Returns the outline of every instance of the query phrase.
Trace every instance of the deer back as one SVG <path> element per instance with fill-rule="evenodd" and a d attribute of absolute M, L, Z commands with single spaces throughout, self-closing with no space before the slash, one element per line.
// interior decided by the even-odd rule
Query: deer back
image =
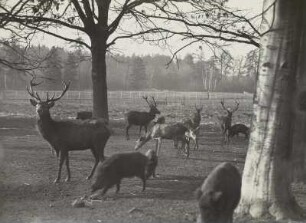
<path fill-rule="evenodd" d="M 149 112 L 131 111 L 126 114 L 126 118 L 128 122 L 128 123 L 136 125 L 146 125 L 150 122 L 155 118 L 155 114 L 153 114 Z"/>
<path fill-rule="evenodd" d="M 181 123 L 176 123 L 174 124 L 158 124 L 153 127 L 152 132 L 151 134 L 152 138 L 156 138 L 173 139 L 180 138 L 184 137 L 186 131 L 188 131 L 188 128 L 186 127 Z"/>

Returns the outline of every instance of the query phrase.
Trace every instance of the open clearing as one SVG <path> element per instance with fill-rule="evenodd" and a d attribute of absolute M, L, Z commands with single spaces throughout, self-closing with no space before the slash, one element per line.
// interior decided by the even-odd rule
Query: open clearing
<path fill-rule="evenodd" d="M 42 138 L 35 129 L 35 121 L 34 108 L 27 103 L 6 103 L 0 105 L 0 111 L 4 116 L 0 117 L 0 157 L 1 161 L 0 178 L 0 222 L 115 222 L 195 222 L 198 211 L 197 203 L 194 198 L 193 193 L 196 188 L 200 186 L 205 176 L 218 164 L 225 161 L 233 163 L 242 171 L 247 150 L 247 140 L 242 136 L 233 139 L 229 145 L 222 144 L 222 138 L 219 130 L 212 117 L 203 120 L 198 151 L 191 150 L 190 158 L 186 159 L 174 149 L 171 140 L 163 142 L 157 170 L 158 178 L 148 180 L 146 191 L 141 193 L 142 181 L 136 178 L 123 180 L 120 193 L 116 195 L 113 188 L 107 192 L 105 200 L 88 205 L 84 208 L 75 208 L 71 206 L 72 201 L 89 192 L 91 182 L 85 180 L 93 164 L 94 160 L 89 150 L 70 152 L 70 163 L 72 178 L 70 183 L 63 182 L 66 175 L 66 170 L 63 166 L 62 182 L 57 184 L 52 183 L 56 176 L 57 170 L 57 159 L 51 153 L 48 145 Z M 111 121 L 111 125 L 115 133 L 108 142 L 105 149 L 105 155 L 109 156 L 119 152 L 129 152 L 133 150 L 138 134 L 138 128 L 134 127 L 130 129 L 131 140 L 127 141 L 124 136 L 124 121 L 120 119 Z M 305 210 L 306 207 L 306 189 L 304 185 L 293 185 L 294 195 Z M 65 117 L 71 116 L 77 112 L 73 109 L 78 105 L 62 107 L 59 103 L 50 114 L 61 114 Z M 139 150 L 144 153 L 150 148 L 154 148 L 155 142 L 151 141 Z M 236 222 L 252 222 L 248 219 L 236 219 Z M 10 111 L 18 115 L 6 115 Z"/>

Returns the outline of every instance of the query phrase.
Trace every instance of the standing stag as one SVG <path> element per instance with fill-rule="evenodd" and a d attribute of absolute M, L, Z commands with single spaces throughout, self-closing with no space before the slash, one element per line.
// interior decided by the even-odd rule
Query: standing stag
<path fill-rule="evenodd" d="M 106 124 L 104 120 L 90 120 L 86 121 L 72 120 L 53 120 L 49 110 L 54 106 L 55 102 L 61 99 L 69 88 L 69 83 L 67 84 L 63 81 L 63 89 L 61 95 L 55 98 L 55 93 L 50 99 L 47 91 L 47 95 L 46 100 L 43 101 L 39 95 L 32 87 L 37 85 L 34 81 L 35 77 L 33 77 L 30 83 L 30 87 L 27 86 L 27 90 L 32 99 L 30 99 L 31 104 L 36 107 L 36 111 L 38 115 L 37 126 L 39 131 L 42 136 L 52 147 L 56 152 L 57 155 L 60 159 L 58 173 L 57 177 L 54 182 L 59 182 L 61 177 L 61 171 L 64 161 L 66 162 L 67 174 L 66 181 L 69 181 L 71 177 L 69 165 L 69 151 L 78 150 L 85 150 L 90 149 L 95 159 L 95 163 L 87 179 L 91 178 L 99 162 L 104 160 L 104 148 L 111 134 L 111 131 Z"/>
<path fill-rule="evenodd" d="M 151 131 L 144 136 L 145 137 L 140 137 L 137 141 L 135 148 L 135 151 L 139 149 L 145 144 L 152 139 L 153 139 L 157 140 L 156 149 L 157 156 L 159 155 L 161 146 L 162 140 L 163 139 L 173 140 L 175 148 L 178 149 L 178 143 L 181 142 L 181 149 L 186 149 L 186 154 L 188 158 L 189 156 L 189 142 L 190 138 L 194 140 L 196 140 L 196 136 L 195 131 L 198 130 L 189 129 L 181 123 L 177 123 L 173 124 L 156 124 L 152 127 Z"/>
<path fill-rule="evenodd" d="M 143 95 L 143 99 L 145 99 L 148 104 L 150 108 L 149 112 L 129 111 L 126 115 L 127 126 L 126 127 L 126 139 L 129 140 L 129 136 L 128 131 L 131 126 L 134 125 L 140 126 L 139 129 L 139 135 L 140 135 L 142 127 L 144 126 L 145 130 L 145 133 L 147 133 L 147 128 L 150 122 L 155 118 L 156 114 L 160 114 L 160 112 L 157 108 L 157 106 L 154 97 L 152 97 L 153 103 L 151 103 L 148 101 L 148 97 L 144 97 Z"/>
<path fill-rule="evenodd" d="M 190 118 L 183 120 L 183 124 L 189 129 L 197 129 L 197 131 L 195 131 L 196 136 L 197 136 L 194 141 L 195 142 L 195 146 L 194 149 L 198 149 L 198 140 L 201 118 L 201 111 L 203 110 L 203 106 L 199 108 L 195 105 L 195 111 Z"/>
<path fill-rule="evenodd" d="M 228 135 L 228 132 L 231 126 L 232 121 L 232 117 L 233 113 L 237 111 L 239 107 L 239 102 L 235 101 L 236 105 L 236 107 L 234 109 L 228 108 L 225 107 L 224 103 L 224 99 L 222 99 L 220 103 L 221 103 L 223 109 L 227 112 L 227 116 L 219 116 L 217 117 L 220 123 L 222 132 L 225 137 L 227 133 Z"/>

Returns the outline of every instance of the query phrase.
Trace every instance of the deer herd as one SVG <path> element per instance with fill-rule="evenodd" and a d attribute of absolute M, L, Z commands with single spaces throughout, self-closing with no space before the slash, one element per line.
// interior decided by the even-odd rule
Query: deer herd
<path fill-rule="evenodd" d="M 105 146 L 112 132 L 108 122 L 102 119 L 93 118 L 91 112 L 80 112 L 76 115 L 78 120 L 55 120 L 51 117 L 50 110 L 65 94 L 69 88 L 70 83 L 62 82 L 63 88 L 61 94 L 57 97 L 54 93 L 50 98 L 48 91 L 44 100 L 33 88 L 41 83 L 35 83 L 35 77 L 33 77 L 27 89 L 28 93 L 31 97 L 30 102 L 35 108 L 38 116 L 37 127 L 41 135 L 50 145 L 52 151 L 54 150 L 59 159 L 59 163 L 57 176 L 54 182 L 60 182 L 62 165 L 65 163 L 67 171 L 67 176 L 66 181 L 70 181 L 71 176 L 69 165 L 69 151 L 90 149 L 94 157 L 95 161 L 91 171 L 87 178 L 90 179 L 95 173 L 96 179 L 92 191 L 103 188 L 103 194 L 113 185 L 117 185 L 117 192 L 119 191 L 121 178 L 137 176 L 143 180 L 143 191 L 145 188 L 145 180 L 151 176 L 155 177 L 155 170 L 157 163 L 157 159 L 160 154 L 161 146 L 163 140 L 169 140 L 173 141 L 174 148 L 179 152 L 183 152 L 188 159 L 190 152 L 190 142 L 193 141 L 195 151 L 199 149 L 199 139 L 201 123 L 201 113 L 204 106 L 198 107 L 195 104 L 195 111 L 191 116 L 176 123 L 167 123 L 164 116 L 156 117 L 161 114 L 153 96 L 149 102 L 148 97 L 143 97 L 149 107 L 149 111 L 130 111 L 125 114 L 126 125 L 125 130 L 126 139 L 130 140 L 129 129 L 133 126 L 139 126 L 139 136 L 134 149 L 138 150 L 152 139 L 156 140 L 156 146 L 155 150 L 149 150 L 146 156 L 142 155 L 138 152 L 120 155 L 115 155 L 105 160 L 104 151 Z M 239 102 L 235 101 L 236 105 L 233 109 L 225 107 L 224 100 L 221 100 L 221 106 L 227 112 L 226 116 L 217 116 L 225 140 L 228 142 L 230 138 L 242 132 L 247 139 L 249 136 L 249 128 L 243 124 L 238 124 L 232 125 L 232 117 L 239 107 Z M 145 131 L 144 135 L 140 135 L 143 127 Z"/>

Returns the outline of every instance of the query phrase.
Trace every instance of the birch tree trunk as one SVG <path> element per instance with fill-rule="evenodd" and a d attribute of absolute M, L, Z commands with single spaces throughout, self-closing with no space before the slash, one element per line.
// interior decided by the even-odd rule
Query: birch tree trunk
<path fill-rule="evenodd" d="M 292 99 L 295 94 L 299 49 L 301 37 L 301 26 L 304 0 L 264 0 L 264 7 L 263 22 L 261 26 L 262 32 L 265 32 L 261 39 L 261 49 L 259 73 L 254 100 L 253 110 L 254 112 L 252 123 L 250 142 L 243 174 L 241 201 L 237 211 L 241 214 L 249 214 L 253 217 L 257 218 L 269 215 L 273 216 L 277 219 L 295 218 L 300 216 L 300 209 L 295 200 L 291 192 L 290 186 L 291 182 L 292 152 L 292 138 L 295 117 L 294 112 L 294 103 Z"/>

